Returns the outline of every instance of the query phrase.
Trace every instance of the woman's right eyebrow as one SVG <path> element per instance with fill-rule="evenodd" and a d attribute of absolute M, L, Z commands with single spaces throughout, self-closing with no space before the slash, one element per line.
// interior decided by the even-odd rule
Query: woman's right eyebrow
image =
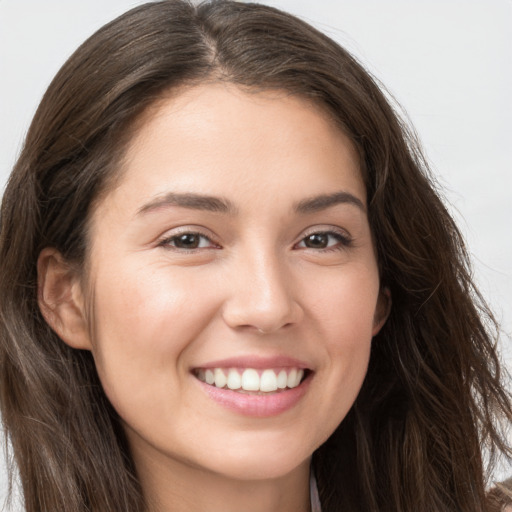
<path fill-rule="evenodd" d="M 224 198 L 194 193 L 182 193 L 170 192 L 155 198 L 143 206 L 138 210 L 137 215 L 141 215 L 158 210 L 174 206 L 191 209 L 207 211 L 219 213 L 230 214 L 236 213 L 236 207 L 232 202 Z"/>

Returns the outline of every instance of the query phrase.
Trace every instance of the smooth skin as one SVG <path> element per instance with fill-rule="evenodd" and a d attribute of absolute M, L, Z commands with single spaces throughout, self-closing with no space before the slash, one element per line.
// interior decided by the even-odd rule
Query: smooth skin
<path fill-rule="evenodd" d="M 349 140 L 316 105 L 283 92 L 248 92 L 228 84 L 210 84 L 188 88 L 159 101 L 147 114 L 129 147 L 117 186 L 102 199 L 90 218 L 90 245 L 85 270 L 77 274 L 53 248 L 44 249 L 39 258 L 39 295 L 42 312 L 64 342 L 75 348 L 91 350 L 106 394 L 122 419 L 142 485 L 153 512 L 181 511 L 194 512 L 292 512 L 309 511 L 309 466 L 312 453 L 329 437 L 353 404 L 366 374 L 372 339 L 385 322 L 390 306 L 389 294 L 380 287 L 376 256 L 366 211 L 366 193 L 355 150 Z M 310 371 L 309 386 L 298 402 L 284 412 L 266 417 L 252 417 L 225 407 L 210 398 L 193 372 L 213 361 L 240 356 L 254 358 L 292 357 L 306 362 Z"/>

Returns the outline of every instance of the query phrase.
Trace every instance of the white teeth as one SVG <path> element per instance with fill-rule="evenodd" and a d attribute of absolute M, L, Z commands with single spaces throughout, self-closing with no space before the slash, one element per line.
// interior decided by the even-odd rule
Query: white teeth
<path fill-rule="evenodd" d="M 256 370 L 252 369 L 246 369 L 242 375 L 241 386 L 244 390 L 249 391 L 260 391 L 260 378 Z"/>
<path fill-rule="evenodd" d="M 252 392 L 261 392 L 266 393 L 273 392 L 287 388 L 291 389 L 297 387 L 302 381 L 304 374 L 304 370 L 295 368 L 277 370 L 271 369 L 259 370 L 248 368 L 243 371 L 241 375 L 237 369 L 233 368 L 228 369 L 216 368 L 209 369 L 198 369 L 195 376 L 200 380 L 210 385 L 213 385 L 218 388 L 227 388 L 233 390 L 241 390 Z"/>
<path fill-rule="evenodd" d="M 213 371 L 209 369 L 207 369 L 205 373 L 205 382 L 211 385 L 215 383 L 215 376 Z"/>
<path fill-rule="evenodd" d="M 264 370 L 261 376 L 260 391 L 265 392 L 269 392 L 276 391 L 278 387 L 277 384 L 277 379 L 276 375 L 274 371 L 269 369 L 270 370 Z"/>
<path fill-rule="evenodd" d="M 228 374 L 227 383 L 228 388 L 232 390 L 236 390 L 241 388 L 242 386 L 242 380 L 240 374 L 234 369 L 230 369 Z"/>
<path fill-rule="evenodd" d="M 216 368 L 214 371 L 215 386 L 219 388 L 223 388 L 227 383 L 227 379 L 224 373 L 220 368 Z"/>
<path fill-rule="evenodd" d="M 281 370 L 278 375 L 277 378 L 277 386 L 279 389 L 283 389 L 287 387 L 287 381 L 288 379 L 287 374 L 285 370 Z"/>
<path fill-rule="evenodd" d="M 297 374 L 297 370 L 294 368 L 293 368 L 288 375 L 287 382 L 287 387 L 291 388 L 296 387 Z"/>

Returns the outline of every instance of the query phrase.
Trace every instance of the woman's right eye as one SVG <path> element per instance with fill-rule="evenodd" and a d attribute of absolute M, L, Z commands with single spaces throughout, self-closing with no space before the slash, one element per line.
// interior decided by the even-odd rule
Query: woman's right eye
<path fill-rule="evenodd" d="M 158 244 L 163 247 L 169 247 L 178 249 L 191 250 L 209 248 L 218 248 L 218 246 L 211 241 L 208 237 L 200 233 L 192 232 L 185 232 L 164 239 Z"/>

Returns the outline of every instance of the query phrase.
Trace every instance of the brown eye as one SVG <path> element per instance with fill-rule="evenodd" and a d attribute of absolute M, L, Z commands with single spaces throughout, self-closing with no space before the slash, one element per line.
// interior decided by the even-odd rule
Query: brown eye
<path fill-rule="evenodd" d="M 200 235 L 195 234 L 191 233 L 187 233 L 178 236 L 173 239 L 175 247 L 187 249 L 194 249 L 199 247 L 200 243 Z"/>
<path fill-rule="evenodd" d="M 304 243 L 305 247 L 316 249 L 322 249 L 328 247 L 329 241 L 329 235 L 326 233 L 314 233 L 304 238 Z"/>
<path fill-rule="evenodd" d="M 208 237 L 202 234 L 193 232 L 186 232 L 164 239 L 159 245 L 163 247 L 167 247 L 175 249 L 189 250 L 213 248 L 217 247 Z"/>
<path fill-rule="evenodd" d="M 311 233 L 305 237 L 297 244 L 297 248 L 321 250 L 333 250 L 346 248 L 353 243 L 349 237 L 334 231 L 321 231 L 319 232 Z"/>

